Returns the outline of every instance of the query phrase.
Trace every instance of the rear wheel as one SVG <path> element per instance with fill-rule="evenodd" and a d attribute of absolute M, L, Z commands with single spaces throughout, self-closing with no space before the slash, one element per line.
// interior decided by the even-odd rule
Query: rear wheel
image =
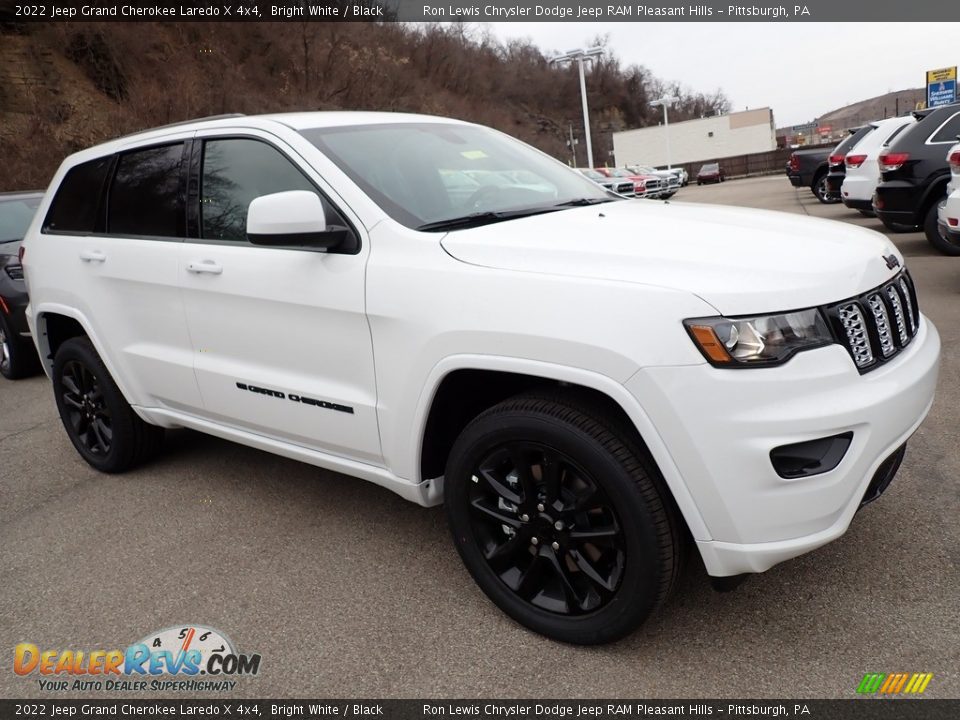
<path fill-rule="evenodd" d="M 960 256 L 960 244 L 942 237 L 939 232 L 938 223 L 938 207 L 941 200 L 932 204 L 926 213 L 923 228 L 926 236 L 929 243 L 940 252 L 946 255 L 953 256 Z"/>
<path fill-rule="evenodd" d="M 9 379 L 19 379 L 35 373 L 39 370 L 39 361 L 34 347 L 31 341 L 20 337 L 11 331 L 5 317 L 0 313 L 0 374 Z"/>
<path fill-rule="evenodd" d="M 481 414 L 466 427 L 452 448 L 445 474 L 446 511 L 455 545 L 471 575 L 489 598 L 516 621 L 553 639 L 580 644 L 596 644 L 616 640 L 636 628 L 666 599 L 679 573 L 683 533 L 654 467 L 621 430 L 604 419 L 603 414 L 561 398 L 527 396 L 508 400 Z"/>
<path fill-rule="evenodd" d="M 56 352 L 52 373 L 55 398 L 62 422 L 71 441 L 84 460 L 98 470 L 110 473 L 122 472 L 139 464 L 154 454 L 162 443 L 163 429 L 144 422 L 128 404 L 91 343 L 85 336 L 66 340 Z"/>
<path fill-rule="evenodd" d="M 833 204 L 839 202 L 839 198 L 830 191 L 826 174 L 822 175 L 815 180 L 811 189 L 819 202 L 826 204 Z"/>

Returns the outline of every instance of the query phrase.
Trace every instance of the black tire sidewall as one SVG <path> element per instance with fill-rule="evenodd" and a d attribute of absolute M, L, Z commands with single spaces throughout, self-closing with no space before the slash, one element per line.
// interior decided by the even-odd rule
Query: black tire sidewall
<path fill-rule="evenodd" d="M 634 477 L 595 439 L 562 421 L 548 416 L 522 412 L 509 412 L 481 418 L 470 425 L 457 440 L 450 454 L 445 477 L 445 506 L 454 543 L 469 572 L 488 597 L 507 614 L 525 626 L 554 639 L 580 644 L 592 644 L 612 641 L 630 632 L 650 614 L 656 605 L 661 563 L 651 512 L 639 492 Z M 474 538 L 468 506 L 470 475 L 483 456 L 501 443 L 520 439 L 543 443 L 569 455 L 585 468 L 601 486 L 617 511 L 624 536 L 626 560 L 621 583 L 614 597 L 595 613 L 575 616 L 564 616 L 537 608 L 518 597 L 503 583 L 486 562 Z"/>
<path fill-rule="evenodd" d="M 73 445 L 88 464 L 102 472 L 116 472 L 128 467 L 136 439 L 134 424 L 138 419 L 115 383 L 90 341 L 86 338 L 73 338 L 64 342 L 57 351 L 53 365 L 52 376 L 55 399 L 62 423 Z M 103 393 L 104 400 L 111 414 L 111 428 L 113 433 L 109 452 L 104 455 L 94 454 L 82 443 L 70 423 L 62 397 L 62 374 L 64 366 L 70 361 L 80 362 L 97 378 Z"/>
<path fill-rule="evenodd" d="M 7 379 L 14 380 L 22 378 L 34 372 L 38 363 L 35 352 L 33 352 L 32 341 L 26 341 L 14 333 L 6 319 L 0 311 L 0 326 L 3 330 L 10 353 L 8 367 L 5 371 L 0 367 L 0 373 Z"/>

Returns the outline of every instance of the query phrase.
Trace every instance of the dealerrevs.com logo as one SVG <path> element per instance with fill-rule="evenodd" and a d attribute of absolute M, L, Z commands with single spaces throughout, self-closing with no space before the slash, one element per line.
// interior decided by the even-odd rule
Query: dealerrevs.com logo
<path fill-rule="evenodd" d="M 139 641 L 123 649 L 100 650 L 42 649 L 32 643 L 23 642 L 17 645 L 14 652 L 14 672 L 20 676 L 38 676 L 39 688 L 45 691 L 141 691 L 146 690 L 169 691 L 231 691 L 237 684 L 236 676 L 256 676 L 260 670 L 261 654 L 239 654 L 229 639 L 222 632 L 200 625 L 183 625 L 169 628 L 149 634 Z"/>

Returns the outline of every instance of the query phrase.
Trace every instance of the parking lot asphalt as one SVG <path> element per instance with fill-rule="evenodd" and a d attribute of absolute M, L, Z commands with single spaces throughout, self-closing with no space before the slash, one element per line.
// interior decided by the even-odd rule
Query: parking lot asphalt
<path fill-rule="evenodd" d="M 960 260 L 935 253 L 919 233 L 892 235 L 915 278 L 922 309 L 938 326 L 944 346 L 938 395 L 930 415 L 910 442 L 903 467 L 887 494 L 856 517 L 848 533 L 835 543 L 752 578 L 734 593 L 716 594 L 694 554 L 675 596 L 642 629 L 619 643 L 593 649 L 548 641 L 515 624 L 485 599 L 462 566 L 448 538 L 442 508 L 422 509 L 374 485 L 189 431 L 168 432 L 164 455 L 150 465 L 119 477 L 99 474 L 82 462 L 61 428 L 46 377 L 0 385 L 0 697 L 46 697 L 34 676 L 21 679 L 12 672 L 14 645 L 29 641 L 45 649 L 122 649 L 155 630 L 189 622 L 223 630 L 241 652 L 262 654 L 260 676 L 240 680 L 232 697 L 650 697 L 850 697 L 865 672 L 933 672 L 926 696 L 960 698 L 960 455 L 954 435 L 960 421 Z M 880 223 L 837 205 L 827 207 L 780 176 L 683 189 L 673 200 L 736 204 L 829 218 L 881 230 Z M 85 697 L 137 697 L 95 692 Z"/>

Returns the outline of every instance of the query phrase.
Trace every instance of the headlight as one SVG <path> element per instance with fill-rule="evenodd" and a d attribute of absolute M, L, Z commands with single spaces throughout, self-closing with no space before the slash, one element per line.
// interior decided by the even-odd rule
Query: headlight
<path fill-rule="evenodd" d="M 797 352 L 831 344 L 834 340 L 826 323 L 816 308 L 787 313 L 743 318 L 727 318 L 723 317 L 691 319 L 683 322 L 689 334 L 706 359 L 715 366 L 733 368 L 778 365 L 784 363 Z"/>

